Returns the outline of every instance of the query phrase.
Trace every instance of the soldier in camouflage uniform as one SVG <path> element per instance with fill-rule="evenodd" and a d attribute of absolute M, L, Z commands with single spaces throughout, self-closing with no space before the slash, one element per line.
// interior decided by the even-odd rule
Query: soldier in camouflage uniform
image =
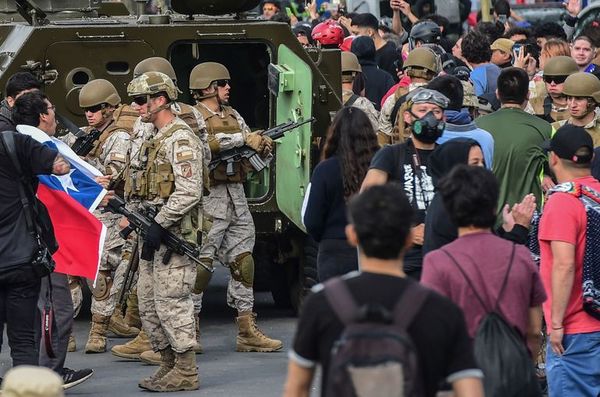
<path fill-rule="evenodd" d="M 206 167 L 210 161 L 210 150 L 208 146 L 206 129 L 203 117 L 197 109 L 185 103 L 172 101 L 171 110 L 190 127 L 195 134 L 200 138 L 202 145 L 202 157 Z M 116 345 L 110 351 L 118 357 L 132 359 L 141 359 L 145 364 L 160 365 L 160 356 L 152 350 L 147 334 L 142 330 L 136 338 L 123 345 Z M 135 78 L 147 72 L 159 72 L 168 76 L 176 86 L 176 74 L 169 61 L 161 57 L 152 57 L 141 61 L 135 67 L 133 73 Z M 137 117 L 133 126 L 132 148 L 130 152 L 134 155 L 140 151 L 142 145 L 154 134 L 154 127 L 152 123 L 144 122 L 141 117 Z M 200 342 L 199 315 L 201 308 L 201 296 L 197 294 L 191 294 L 194 302 L 194 317 L 197 341 L 194 347 L 195 353 L 202 353 L 203 349 Z M 126 319 L 140 318 L 137 312 L 137 292 L 134 287 L 128 296 Z M 134 198 L 128 197 L 128 206 L 132 209 L 136 209 L 140 203 Z M 208 172 L 203 172 L 205 193 L 208 185 Z"/>
<path fill-rule="evenodd" d="M 600 80 L 591 73 L 579 72 L 571 75 L 566 79 L 564 84 L 563 93 L 567 98 L 567 102 L 569 109 L 570 118 L 553 123 L 552 126 L 555 130 L 566 124 L 571 124 L 582 127 L 591 135 L 594 143 L 594 147 L 600 147 L 600 114 L 596 111 L 600 103 Z"/>
<path fill-rule="evenodd" d="M 226 165 L 222 163 L 210 173 L 210 194 L 204 201 L 205 213 L 212 218 L 212 225 L 203 243 L 199 259 L 208 266 L 212 266 L 216 257 L 229 268 L 231 275 L 227 291 L 227 304 L 239 312 L 236 319 L 239 329 L 237 339 L 236 350 L 247 352 L 251 351 L 264 352 L 276 351 L 282 348 L 282 342 L 268 337 L 257 328 L 253 309 L 254 299 L 253 292 L 254 262 L 252 256 L 255 239 L 255 231 L 252 217 L 246 199 L 243 185 L 249 165 L 244 161 L 234 163 L 234 175 L 226 175 Z M 205 119 L 208 133 L 208 142 L 212 153 L 246 145 L 252 148 L 263 157 L 270 155 L 273 143 L 271 139 L 252 132 L 238 112 L 228 105 L 230 76 L 225 66 L 212 62 L 205 62 L 194 67 L 190 75 L 190 90 L 198 102 L 196 106 Z M 203 292 L 211 274 L 198 265 L 198 276 L 195 292 Z"/>
<path fill-rule="evenodd" d="M 163 264 L 166 247 L 161 244 L 161 235 L 164 228 L 196 245 L 201 237 L 203 168 L 202 143 L 185 122 L 178 118 L 171 109 L 172 102 L 177 99 L 178 91 L 171 78 L 161 72 L 147 72 L 134 79 L 128 86 L 128 93 L 137 105 L 143 122 L 152 123 L 155 128 L 151 136 L 131 158 L 131 171 L 126 180 L 125 192 L 128 196 L 138 200 L 141 208 L 154 208 L 157 214 L 142 243 L 139 267 L 139 276 L 137 288 L 142 325 L 149 337 L 153 350 L 160 353 L 161 361 L 159 369 L 151 376 L 140 381 L 139 387 L 153 391 L 194 390 L 198 388 L 198 375 L 193 348 L 196 341 L 191 292 L 196 276 L 196 268 L 190 259 L 173 253 L 167 264 Z"/>
<path fill-rule="evenodd" d="M 358 73 L 362 73 L 362 69 L 355 54 L 344 50 L 341 54 L 342 88 L 342 98 L 344 106 L 348 106 L 355 107 L 365 112 L 371 123 L 375 132 L 378 130 L 378 123 L 379 113 L 368 99 L 354 93 L 353 88 L 354 81 Z"/>
<path fill-rule="evenodd" d="M 109 81 L 102 79 L 95 79 L 83 86 L 79 94 L 79 105 L 84 111 L 89 126 L 82 129 L 89 134 L 95 129 L 101 132 L 91 151 L 85 157 L 86 161 L 111 178 L 111 183 L 116 186 L 117 194 L 122 188 L 122 178 L 130 146 L 130 131 L 118 122 L 118 115 L 122 112 L 121 100 L 115 88 Z M 95 216 L 107 226 L 107 234 L 104 244 L 104 249 L 96 282 L 96 287 L 92 288 L 92 324 L 84 353 L 100 353 L 106 351 L 106 335 L 108 328 L 120 336 L 133 337 L 139 333 L 139 329 L 127 325 L 123 320 L 120 309 L 116 310 L 117 296 L 123 284 L 126 261 L 122 260 L 121 252 L 125 242 L 119 235 L 118 221 L 121 216 L 106 212 L 96 211 Z M 64 139 L 71 145 L 77 138 L 69 133 Z"/>

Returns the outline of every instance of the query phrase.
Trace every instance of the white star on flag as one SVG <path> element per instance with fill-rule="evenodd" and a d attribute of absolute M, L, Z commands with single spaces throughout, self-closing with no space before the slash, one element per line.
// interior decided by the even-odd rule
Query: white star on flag
<path fill-rule="evenodd" d="M 75 186 L 71 177 L 72 173 L 76 171 L 77 170 L 73 169 L 69 172 L 69 174 L 58 176 L 53 176 L 56 177 L 62 185 L 65 192 L 68 193 L 68 189 L 78 192 L 79 191 Z"/>

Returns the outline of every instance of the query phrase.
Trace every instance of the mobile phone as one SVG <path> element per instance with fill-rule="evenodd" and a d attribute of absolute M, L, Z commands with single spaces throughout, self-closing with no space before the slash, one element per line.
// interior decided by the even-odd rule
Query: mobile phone
<path fill-rule="evenodd" d="M 292 18 L 294 15 L 290 7 L 285 7 L 285 10 L 288 17 Z"/>
<path fill-rule="evenodd" d="M 498 21 L 502 23 L 504 25 L 507 21 L 507 16 L 503 14 L 500 14 L 498 17 Z"/>

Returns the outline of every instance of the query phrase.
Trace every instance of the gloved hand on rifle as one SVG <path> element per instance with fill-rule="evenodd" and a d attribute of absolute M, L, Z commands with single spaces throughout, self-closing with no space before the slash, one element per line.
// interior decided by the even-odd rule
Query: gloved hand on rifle
<path fill-rule="evenodd" d="M 273 140 L 266 136 L 261 135 L 262 131 L 255 131 L 247 134 L 245 143 L 250 147 L 256 151 L 262 158 L 266 157 L 272 152 L 273 146 Z"/>
<path fill-rule="evenodd" d="M 164 230 L 159 224 L 153 221 L 150 227 L 147 231 L 144 237 L 144 243 L 142 249 L 141 255 L 141 259 L 148 261 L 152 261 L 154 258 L 154 253 L 160 249 L 162 239 Z"/>

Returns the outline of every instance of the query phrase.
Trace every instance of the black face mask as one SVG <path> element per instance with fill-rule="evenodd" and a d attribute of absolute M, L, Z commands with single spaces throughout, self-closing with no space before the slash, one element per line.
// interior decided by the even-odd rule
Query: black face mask
<path fill-rule="evenodd" d="M 421 118 L 417 118 L 411 111 L 412 116 L 418 119 L 414 121 L 411 127 L 413 135 L 416 139 L 427 144 L 435 143 L 442 134 L 445 128 L 445 122 L 437 119 L 431 110 Z"/>

